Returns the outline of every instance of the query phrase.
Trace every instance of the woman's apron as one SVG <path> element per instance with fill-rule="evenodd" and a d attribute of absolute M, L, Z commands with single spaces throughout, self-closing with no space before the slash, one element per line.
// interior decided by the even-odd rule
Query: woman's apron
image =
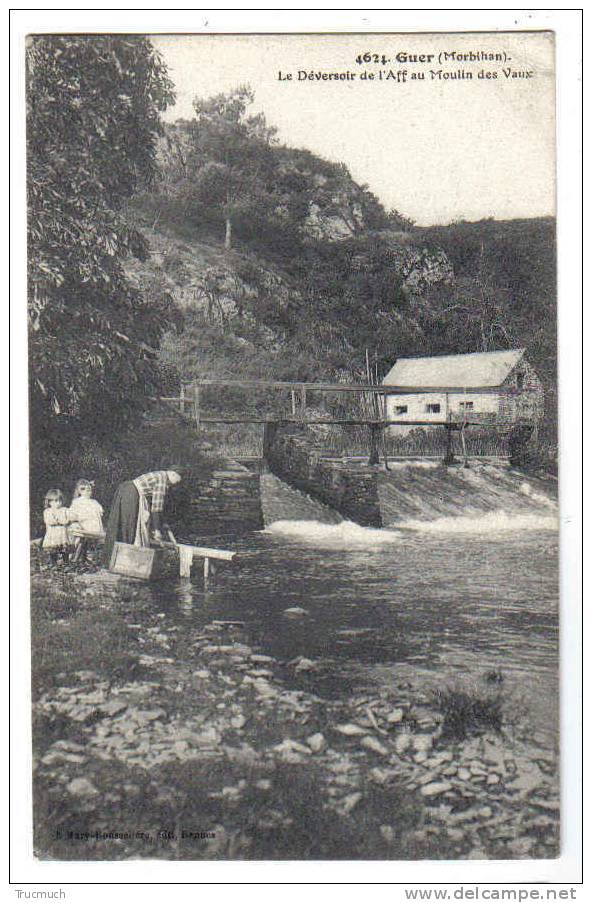
<path fill-rule="evenodd" d="M 139 499 L 138 514 L 135 537 L 134 541 L 134 545 L 144 547 L 150 547 L 150 541 L 149 525 L 150 517 L 150 509 L 147 498 L 138 482 L 135 479 L 133 482 L 138 492 Z"/>

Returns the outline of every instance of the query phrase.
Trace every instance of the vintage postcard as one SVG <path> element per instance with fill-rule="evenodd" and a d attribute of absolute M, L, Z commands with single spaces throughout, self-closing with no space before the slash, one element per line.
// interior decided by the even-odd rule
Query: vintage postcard
<path fill-rule="evenodd" d="M 551 860 L 560 855 L 559 619 L 555 194 L 555 39 L 552 31 L 458 33 L 232 34 L 30 34 L 26 40 L 31 593 L 34 855 L 40 860 Z"/>

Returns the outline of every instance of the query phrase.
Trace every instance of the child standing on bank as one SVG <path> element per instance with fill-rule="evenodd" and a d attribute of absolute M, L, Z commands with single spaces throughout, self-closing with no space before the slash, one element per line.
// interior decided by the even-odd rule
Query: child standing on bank
<path fill-rule="evenodd" d="M 43 514 L 46 531 L 41 547 L 48 551 L 51 563 L 56 566 L 60 557 L 65 564 L 69 559 L 69 539 L 67 527 L 70 519 L 68 509 L 64 505 L 63 493 L 58 489 L 49 489 L 46 494 L 44 500 L 44 510 Z"/>
<path fill-rule="evenodd" d="M 75 551 L 74 560 L 85 559 L 87 541 L 79 533 L 92 534 L 96 538 L 98 534 L 103 534 L 104 530 L 102 521 L 103 509 L 100 503 L 92 497 L 95 482 L 85 479 L 79 479 L 75 486 L 73 498 L 69 511 L 69 515 L 71 526 L 71 535 L 74 541 Z"/>

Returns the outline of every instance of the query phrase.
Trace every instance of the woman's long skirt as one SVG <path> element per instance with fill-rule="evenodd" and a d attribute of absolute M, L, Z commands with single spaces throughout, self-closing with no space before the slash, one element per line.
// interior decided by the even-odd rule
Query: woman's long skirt
<path fill-rule="evenodd" d="M 109 567 L 114 544 L 118 541 L 133 544 L 135 540 L 138 519 L 139 505 L 139 492 L 132 481 L 127 481 L 119 485 L 115 493 L 107 524 L 104 549 L 104 564 Z"/>

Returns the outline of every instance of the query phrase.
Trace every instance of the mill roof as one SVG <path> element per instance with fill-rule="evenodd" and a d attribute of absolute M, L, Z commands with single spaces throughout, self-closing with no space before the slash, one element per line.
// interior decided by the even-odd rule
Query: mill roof
<path fill-rule="evenodd" d="M 383 385 L 396 385 L 404 387 L 425 387 L 429 388 L 452 387 L 482 388 L 500 386 L 524 354 L 525 349 L 514 349 L 505 351 L 483 352 L 415 358 L 402 358 L 397 361 L 383 380 Z"/>

